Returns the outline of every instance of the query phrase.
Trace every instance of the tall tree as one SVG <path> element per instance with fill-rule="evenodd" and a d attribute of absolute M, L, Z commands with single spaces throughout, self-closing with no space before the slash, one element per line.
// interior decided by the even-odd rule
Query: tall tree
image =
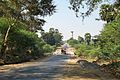
<path fill-rule="evenodd" d="M 99 37 L 100 39 L 100 36 L 98 35 L 96 35 L 92 37 L 92 39 L 94 46 L 98 46 L 100 41 Z"/>
<path fill-rule="evenodd" d="M 72 33 L 71 38 L 72 39 L 73 39 L 73 35 L 74 31 L 71 31 L 71 35 Z"/>
<path fill-rule="evenodd" d="M 91 34 L 89 33 L 85 33 L 84 37 L 85 35 L 85 40 L 88 46 L 89 44 L 90 46 L 91 38 Z"/>

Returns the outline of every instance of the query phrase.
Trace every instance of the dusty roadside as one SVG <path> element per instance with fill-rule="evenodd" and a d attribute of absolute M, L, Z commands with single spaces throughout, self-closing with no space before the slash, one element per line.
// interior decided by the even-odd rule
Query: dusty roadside
<path fill-rule="evenodd" d="M 100 69 L 99 65 L 97 65 L 93 63 L 89 62 L 85 60 L 80 60 L 79 63 L 76 63 L 78 59 L 72 59 L 68 60 L 68 61 L 65 67 L 64 68 L 63 76 L 64 76 L 62 80 L 120 80 L 116 78 L 108 73 L 106 73 L 100 70 Z"/>

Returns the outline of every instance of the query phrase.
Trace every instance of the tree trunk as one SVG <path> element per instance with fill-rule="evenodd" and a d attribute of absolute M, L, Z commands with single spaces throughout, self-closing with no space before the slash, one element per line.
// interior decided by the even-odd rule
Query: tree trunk
<path fill-rule="evenodd" d="M 6 55 L 7 45 L 8 35 L 11 28 L 11 26 L 10 24 L 5 35 L 2 46 L 1 51 L 1 57 L 4 61 L 6 59 Z"/>

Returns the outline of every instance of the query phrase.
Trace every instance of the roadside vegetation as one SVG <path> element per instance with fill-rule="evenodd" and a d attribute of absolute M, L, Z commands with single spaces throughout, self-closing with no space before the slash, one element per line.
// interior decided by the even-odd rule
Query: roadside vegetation
<path fill-rule="evenodd" d="M 86 33 L 84 37 L 85 38 L 79 37 L 78 37 L 77 41 L 76 39 L 72 39 L 72 38 L 67 41 L 70 45 L 76 49 L 75 54 L 76 55 L 83 58 L 83 57 L 88 60 L 92 60 L 95 63 L 102 64 L 104 64 L 100 66 L 106 71 L 109 72 L 119 78 L 120 78 L 120 35 L 119 37 L 120 33 L 120 20 L 118 19 L 116 19 L 111 22 L 105 24 L 100 34 L 95 36 L 90 35 L 90 33 Z"/>
<path fill-rule="evenodd" d="M 53 3 L 53 0 L 5 0 L 1 0 L 0 3 L 0 64 L 2 64 L 17 63 L 39 58 L 45 55 L 45 53 L 50 53 L 56 49 L 56 47 L 61 45 L 62 38 L 62 34 L 60 33 L 58 29 L 51 28 L 50 27 L 49 32 L 45 32 L 42 28 L 45 22 L 44 18 L 43 20 L 42 18 L 46 16 L 51 16 L 56 11 L 56 7 Z M 94 36 L 89 33 L 85 33 L 84 37 L 79 36 L 77 40 L 72 37 L 72 38 L 67 41 L 70 45 L 76 49 L 75 53 L 78 57 L 83 56 L 86 58 L 96 59 L 96 62 L 102 61 L 106 61 L 110 63 L 107 65 L 103 65 L 103 67 L 108 69 L 114 73 L 117 77 L 120 77 L 120 0 L 115 0 L 114 2 L 105 4 L 101 4 L 100 10 L 99 15 L 100 15 L 100 19 L 95 19 L 97 20 L 101 20 L 106 22 L 102 30 L 99 35 Z M 70 0 L 70 6 L 68 7 L 76 12 L 76 16 L 79 17 L 79 12 L 83 19 L 87 16 L 88 16 L 99 6 L 100 6 L 99 4 L 105 1 L 107 1 L 108 2 L 112 0 Z M 85 12 L 81 12 L 81 7 L 86 10 L 88 10 Z M 40 32 L 41 36 L 39 38 L 36 32 Z M 73 34 L 73 30 L 71 33 Z"/>
<path fill-rule="evenodd" d="M 104 70 L 107 71 L 113 74 L 119 78 L 120 78 L 120 35 L 120 5 L 120 0 L 116 0 L 115 3 L 111 4 L 110 3 L 101 5 L 99 15 L 100 15 L 100 19 L 95 19 L 98 20 L 106 21 L 106 23 L 104 25 L 102 30 L 99 35 L 92 36 L 90 33 L 86 33 L 83 38 L 79 36 L 77 40 L 72 38 L 68 40 L 68 43 L 73 47 L 76 49 L 75 54 L 76 55 L 79 57 L 84 56 L 84 58 L 87 58 L 95 60 L 94 62 L 97 63 L 102 63 L 106 62 L 109 64 L 105 64 L 101 66 L 106 69 Z M 94 4 L 90 3 L 92 5 L 87 5 L 89 6 L 87 7 L 93 6 L 91 7 L 99 6 L 97 4 L 103 0 L 96 0 L 97 1 L 92 3 L 96 3 L 92 6 Z M 77 10 L 80 10 L 78 6 L 74 4 L 74 1 L 72 2 L 74 5 L 75 6 L 71 6 Z M 88 11 L 90 11 L 90 13 L 83 13 L 87 15 L 86 16 L 91 14 L 91 13 L 94 9 L 92 10 L 89 8 L 88 7 Z M 93 1 L 95 1 L 94 0 L 90 0 Z M 82 3 L 83 2 L 79 3 L 82 4 Z M 80 11 L 76 12 L 78 13 Z M 85 15 L 82 16 L 85 17 Z M 76 0 L 78 1 L 80 0 Z M 84 3 L 84 0 L 83 1 Z"/>
<path fill-rule="evenodd" d="M 43 24 L 44 26 L 45 20 L 43 19 L 41 19 L 41 17 L 50 16 L 55 12 L 55 7 L 57 7 L 53 4 L 52 0 L 40 0 L 42 1 L 34 0 L 30 0 L 32 1 L 26 0 L 4 0 L 0 1 L 0 64 L 4 64 L 17 63 L 32 60 L 30 59 L 35 59 L 40 58 L 48 54 L 45 53 L 52 53 L 55 49 L 56 47 L 60 45 L 60 43 L 62 40 L 62 35 L 63 34 L 59 33 L 58 29 L 51 28 L 49 32 L 45 32 L 42 28 Z M 38 36 L 36 33 L 36 32 L 40 34 L 42 35 L 39 38 Z"/>

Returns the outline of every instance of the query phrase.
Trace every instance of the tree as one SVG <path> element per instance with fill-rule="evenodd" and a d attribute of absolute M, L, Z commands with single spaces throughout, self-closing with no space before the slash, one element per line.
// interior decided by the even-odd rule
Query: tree
<path fill-rule="evenodd" d="M 79 42 L 79 41 L 75 39 L 71 38 L 68 40 L 67 39 L 67 43 L 71 46 L 74 47 L 76 47 L 77 44 L 78 46 Z"/>
<path fill-rule="evenodd" d="M 8 16 L 9 13 L 9 17 L 11 17 L 17 19 L 18 19 L 23 22 L 27 22 L 25 23 L 29 25 L 27 26 L 29 30 L 34 31 L 36 31 L 37 28 L 37 30 L 42 28 L 41 27 L 44 23 L 45 21 L 43 19 L 39 19 L 43 16 L 52 15 L 55 11 L 55 6 L 52 2 L 52 0 L 39 0 L 41 1 L 37 0 L 3 0 L 0 2 L 1 6 L 0 4 L 1 8 L 0 7 L 1 15 L 2 16 Z"/>
<path fill-rule="evenodd" d="M 59 33 L 58 29 L 51 28 L 48 30 L 50 31 L 45 33 L 44 31 L 41 35 L 43 36 L 41 36 L 46 43 L 52 45 L 57 45 L 61 44 L 62 38 L 63 37 L 61 33 Z"/>
<path fill-rule="evenodd" d="M 85 33 L 84 37 L 85 35 L 85 40 L 88 46 L 89 44 L 90 46 L 91 38 L 91 34 L 89 33 Z"/>
<path fill-rule="evenodd" d="M 78 36 L 78 40 L 80 43 L 84 42 L 84 38 L 80 36 Z"/>
<path fill-rule="evenodd" d="M 1 23 L 0 27 L 3 39 L 1 47 L 1 58 L 4 59 L 5 59 L 6 52 L 7 52 L 8 45 L 7 42 L 8 44 L 8 39 L 9 33 L 11 29 L 11 28 L 15 26 L 14 22 L 16 22 L 12 19 L 7 19 L 5 18 L 4 20 L 4 18 L 0 20 L 1 22 Z M 3 21 L 2 22 L 2 20 L 3 20 Z"/>
<path fill-rule="evenodd" d="M 54 28 L 50 28 L 49 31 L 49 33 L 54 33 L 55 32 Z"/>
<path fill-rule="evenodd" d="M 36 32 L 32 32 L 28 31 L 26 27 L 27 25 L 19 21 L 20 22 L 17 22 L 13 25 L 15 26 L 12 26 L 9 32 L 9 37 L 8 35 L 5 49 L 1 49 L 1 50 L 5 50 L 5 51 L 4 55 L 1 51 L 0 58 L 0 59 L 4 60 L 4 63 L 13 63 L 20 62 L 28 60 L 35 58 L 37 58 L 43 56 L 45 51 L 44 52 L 44 48 L 43 48 L 46 43 L 42 40 L 44 39 L 38 38 L 37 34 L 34 33 Z M 8 27 L 9 27 L 8 20 L 9 19 L 4 18 L 0 18 L 0 34 L 2 34 L 0 37 L 3 40 L 4 35 L 3 34 L 5 34 Z M 0 47 L 2 45 L 1 43 Z M 2 48 L 4 48 L 3 46 Z"/>
<path fill-rule="evenodd" d="M 62 34 L 58 32 L 60 31 L 57 29 L 56 28 L 53 35 L 55 40 L 55 44 L 56 46 L 60 46 L 61 42 L 63 38 Z"/>
<path fill-rule="evenodd" d="M 99 35 L 95 35 L 95 37 L 94 35 L 92 39 L 94 46 L 99 46 L 99 44 L 100 38 L 99 40 L 100 36 Z"/>
<path fill-rule="evenodd" d="M 111 0 L 69 0 L 70 6 L 69 8 L 75 11 L 76 13 L 77 18 L 79 15 L 78 15 L 79 13 L 81 17 L 82 15 L 83 19 L 85 16 L 89 16 L 94 10 L 100 6 L 100 4 L 102 4 L 106 2 L 109 2 L 109 4 Z M 115 2 L 120 3 L 120 0 L 115 0 L 114 3 L 117 3 Z M 119 4 L 118 6 L 120 6 Z M 85 10 L 82 10 L 83 9 Z"/>
<path fill-rule="evenodd" d="M 2 33 L 2 36 L 4 36 L 2 44 L 1 53 L 1 54 L 6 55 L 6 50 L 9 45 L 10 44 L 6 44 L 10 41 L 8 41 L 9 37 L 13 36 L 8 34 L 12 33 L 11 31 L 13 27 L 20 26 L 15 24 L 18 24 L 18 22 L 22 22 L 27 26 L 23 26 L 26 27 L 28 31 L 30 31 L 34 32 L 38 30 L 42 30 L 41 26 L 46 22 L 42 19 L 39 18 L 49 15 L 52 15 L 55 11 L 55 5 L 51 2 L 54 0 L 39 0 L 41 1 L 37 0 L 0 0 L 0 17 L 3 17 L 7 19 L 6 22 L 8 23 L 8 27 L 6 27 L 7 29 L 6 28 L 4 33 Z M 15 28 L 14 29 L 15 31 Z"/>
<path fill-rule="evenodd" d="M 105 58 L 114 60 L 119 59 L 120 53 L 119 55 L 120 51 L 120 35 L 119 37 L 120 33 L 120 22 L 119 21 L 120 19 L 119 19 L 117 20 L 116 20 L 112 22 L 105 25 L 100 35 L 100 41 L 101 41 L 100 45 L 101 51 L 103 56 L 105 56 Z"/>
<path fill-rule="evenodd" d="M 120 3 L 116 2 L 116 3 L 109 5 L 111 4 L 103 4 L 101 7 L 99 15 L 100 15 L 101 19 L 101 20 L 106 21 L 108 22 L 106 23 L 111 22 L 117 18 L 120 17 L 120 5 L 119 7 Z"/>
<path fill-rule="evenodd" d="M 73 40 L 73 35 L 74 31 L 71 31 L 72 37 L 71 37 Z"/>
<path fill-rule="evenodd" d="M 106 23 L 113 21 L 115 19 L 114 15 L 114 11 L 112 10 L 114 10 L 111 5 L 107 4 L 105 4 L 101 6 L 101 9 L 99 15 L 100 13 L 101 20 L 106 21 L 108 22 Z"/>

